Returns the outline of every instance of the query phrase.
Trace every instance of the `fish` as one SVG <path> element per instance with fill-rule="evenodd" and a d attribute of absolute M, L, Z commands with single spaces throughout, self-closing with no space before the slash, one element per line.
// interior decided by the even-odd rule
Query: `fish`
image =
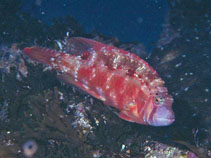
<path fill-rule="evenodd" d="M 48 65 L 57 70 L 59 79 L 71 85 L 74 85 L 94 97 L 102 101 L 106 105 L 116 108 L 119 112 L 118 115 L 121 119 L 139 124 L 155 126 L 167 126 L 171 124 L 175 121 L 175 116 L 172 107 L 173 100 L 172 96 L 168 94 L 168 90 L 164 85 L 164 81 L 159 76 L 157 72 L 145 61 L 134 54 L 110 45 L 107 45 L 94 40 L 81 37 L 73 37 L 67 40 L 66 39 L 65 51 L 57 51 L 52 49 L 35 46 L 24 48 L 24 54 L 30 58 L 40 63 Z"/>

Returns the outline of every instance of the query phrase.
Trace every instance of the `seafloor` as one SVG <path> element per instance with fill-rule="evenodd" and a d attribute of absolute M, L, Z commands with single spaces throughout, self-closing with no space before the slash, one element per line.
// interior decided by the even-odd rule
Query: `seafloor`
<path fill-rule="evenodd" d="M 169 0 L 170 11 L 167 15 L 161 36 L 150 56 L 145 53 L 142 46 L 136 43 L 120 43 L 117 38 L 109 37 L 105 37 L 96 32 L 88 34 L 84 33 L 82 28 L 73 17 L 67 17 L 64 19 L 55 19 L 52 25 L 47 25 L 34 18 L 27 14 L 20 11 L 21 5 L 21 1 L 1 0 L 0 5 L 0 115 L 0 158 L 20 158 L 24 157 L 43 158 L 89 158 L 93 157 L 112 158 L 135 158 L 146 157 L 171 158 L 175 157 L 180 158 L 211 157 L 210 153 L 211 145 L 211 107 L 210 103 L 211 97 L 210 91 L 211 87 L 211 4 L 209 0 Z M 37 45 L 58 49 L 65 46 L 64 40 L 68 38 L 67 31 L 73 36 L 87 37 L 128 50 L 147 60 L 158 72 L 165 82 L 174 99 L 173 109 L 176 115 L 176 119 L 175 123 L 167 127 L 153 127 L 130 123 L 120 119 L 106 106 L 100 101 L 82 92 L 73 86 L 69 86 L 57 80 L 55 71 L 34 62 L 23 55 L 23 50 L 24 46 Z"/>

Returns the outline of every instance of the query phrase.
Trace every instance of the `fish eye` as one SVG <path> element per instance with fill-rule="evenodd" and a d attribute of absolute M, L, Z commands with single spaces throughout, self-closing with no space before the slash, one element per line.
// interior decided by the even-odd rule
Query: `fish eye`
<path fill-rule="evenodd" d="M 161 104 L 162 105 L 164 101 L 164 99 L 160 96 L 156 96 L 154 100 L 155 104 L 157 105 Z"/>

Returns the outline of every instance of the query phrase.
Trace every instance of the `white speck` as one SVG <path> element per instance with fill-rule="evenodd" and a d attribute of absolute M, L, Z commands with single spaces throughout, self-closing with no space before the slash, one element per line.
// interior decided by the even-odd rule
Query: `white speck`
<path fill-rule="evenodd" d="M 187 42 L 190 42 L 190 39 L 186 39 Z"/>
<path fill-rule="evenodd" d="M 57 39 L 56 42 L 60 50 L 62 50 L 63 47 L 62 46 L 61 41 L 60 43 Z"/>
<path fill-rule="evenodd" d="M 208 102 L 208 99 L 206 98 L 205 97 L 204 102 Z"/>
<path fill-rule="evenodd" d="M 146 66 L 147 65 L 143 64 L 141 65 L 137 68 L 135 72 L 138 74 L 141 74 L 143 71 L 144 70 L 146 69 Z"/>
<path fill-rule="evenodd" d="M 92 52 L 91 50 L 91 58 L 88 63 L 89 66 L 93 65 L 97 57 L 97 53 L 93 50 Z"/>
<path fill-rule="evenodd" d="M 198 114 L 195 113 L 193 113 L 192 116 L 194 117 Z"/>
<path fill-rule="evenodd" d="M 179 63 L 175 65 L 176 68 L 182 65 L 182 63 Z"/>
<path fill-rule="evenodd" d="M 96 151 L 94 151 L 93 154 L 93 158 L 100 158 L 101 156 L 100 151 L 98 150 Z"/>
<path fill-rule="evenodd" d="M 116 96 L 115 95 L 111 96 L 114 98 L 112 99 L 116 99 Z"/>
<path fill-rule="evenodd" d="M 54 58 L 50 58 L 50 61 L 55 61 L 55 59 Z"/>
<path fill-rule="evenodd" d="M 93 106 L 94 100 L 93 102 L 93 98 L 90 98 L 90 102 Z"/>
<path fill-rule="evenodd" d="M 183 90 L 185 91 L 188 91 L 189 87 L 187 87 Z"/>
<path fill-rule="evenodd" d="M 96 69 L 93 68 L 92 70 L 92 74 L 90 78 L 89 79 L 90 81 L 94 78 L 96 77 Z"/>
<path fill-rule="evenodd" d="M 73 64 L 77 64 L 75 66 L 74 72 L 74 75 L 75 81 L 78 81 L 78 71 L 81 65 L 80 58 L 81 57 L 76 57 L 75 59 L 76 63 Z"/>
<path fill-rule="evenodd" d="M 52 62 L 52 67 L 55 68 L 57 67 L 57 64 L 53 63 Z"/>
<path fill-rule="evenodd" d="M 43 71 L 44 72 L 50 70 L 54 69 L 53 68 L 52 66 L 48 66 L 44 68 Z"/>
<path fill-rule="evenodd" d="M 197 40 L 200 38 L 197 36 L 194 38 Z"/>
<path fill-rule="evenodd" d="M 62 92 L 58 92 L 60 96 L 59 99 L 62 100 L 64 99 L 64 97 Z"/>
<path fill-rule="evenodd" d="M 135 73 L 134 76 L 138 78 L 139 77 L 137 73 Z"/>
<path fill-rule="evenodd" d="M 101 52 L 106 53 L 108 51 L 104 48 L 106 47 L 102 47 L 100 51 L 103 51 Z"/>
<path fill-rule="evenodd" d="M 114 58 L 113 64 L 113 68 L 116 69 L 120 60 L 120 56 L 118 54 L 118 56 Z"/>
<path fill-rule="evenodd" d="M 83 84 L 83 86 L 87 91 L 89 88 L 87 85 Z"/>
<path fill-rule="evenodd" d="M 84 79 L 82 80 L 83 86 L 84 88 L 88 90 L 89 89 L 89 85 L 87 81 Z"/>
<path fill-rule="evenodd" d="M 184 54 L 181 56 L 184 58 L 187 56 Z"/>
<path fill-rule="evenodd" d="M 180 81 L 183 81 L 183 78 L 180 78 Z"/>
<path fill-rule="evenodd" d="M 99 120 L 98 120 L 95 118 L 94 117 L 96 125 L 98 126 L 99 124 Z"/>
<path fill-rule="evenodd" d="M 105 98 L 105 97 L 104 93 L 102 89 L 103 88 L 97 87 L 96 88 L 97 92 L 100 96 L 100 99 L 103 101 L 107 100 Z"/>
<path fill-rule="evenodd" d="M 22 147 L 24 155 L 26 156 L 24 157 L 29 157 L 27 158 L 33 157 L 33 156 L 36 152 L 38 148 L 38 147 L 37 143 L 33 140 L 28 140 L 28 141 L 24 143 Z"/>
<path fill-rule="evenodd" d="M 168 73 L 167 78 L 171 78 L 173 77 L 169 74 Z"/>
<path fill-rule="evenodd" d="M 207 88 L 206 87 L 205 92 L 209 92 L 209 89 Z"/>
<path fill-rule="evenodd" d="M 193 75 L 192 71 L 191 73 L 190 71 L 189 75 Z"/>
<path fill-rule="evenodd" d="M 125 148 L 126 147 L 125 144 L 122 144 L 121 150 L 122 152 Z"/>
<path fill-rule="evenodd" d="M 109 89 L 111 87 L 108 85 L 106 85 L 106 89 Z"/>
<path fill-rule="evenodd" d="M 67 106 L 71 109 L 74 109 L 72 108 L 76 105 L 75 104 L 71 104 Z"/>
<path fill-rule="evenodd" d="M 114 73 L 111 73 L 107 78 L 106 83 L 105 81 L 106 89 L 109 89 L 110 87 L 110 82 L 112 78 L 114 75 Z"/>
<path fill-rule="evenodd" d="M 91 79 L 95 78 L 96 76 L 96 74 L 94 72 Z"/>
<path fill-rule="evenodd" d="M 112 92 L 108 95 L 111 97 L 113 97 L 114 93 L 115 92 Z"/>
<path fill-rule="evenodd" d="M 118 54 L 119 50 L 114 48 L 115 49 L 110 50 L 115 53 L 117 52 Z"/>
<path fill-rule="evenodd" d="M 152 86 L 154 86 L 162 84 L 163 82 L 159 77 L 158 79 L 154 79 L 150 84 Z"/>
<path fill-rule="evenodd" d="M 185 73 L 185 76 L 189 75 L 187 74 L 189 73 Z"/>
<path fill-rule="evenodd" d="M 64 66 L 62 66 L 62 72 L 67 72 L 71 70 L 67 67 L 65 66 Z"/>
<path fill-rule="evenodd" d="M 209 57 L 206 53 L 202 55 L 206 57 L 206 58 L 210 58 Z"/>

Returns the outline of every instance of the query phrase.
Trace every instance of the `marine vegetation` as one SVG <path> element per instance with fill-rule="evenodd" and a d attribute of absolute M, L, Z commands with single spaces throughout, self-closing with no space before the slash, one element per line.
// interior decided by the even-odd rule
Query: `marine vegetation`
<path fill-rule="evenodd" d="M 84 33 L 83 28 L 71 17 L 52 20 L 52 25 L 48 25 L 26 13 L 21 12 L 22 0 L 2 0 L 0 6 L 0 73 L 0 157 L 16 158 L 31 157 L 37 158 L 44 157 L 48 158 L 65 157 L 72 158 L 81 157 L 85 158 L 94 157 L 124 158 L 157 157 L 178 157 L 182 158 L 210 157 L 211 137 L 210 91 L 211 87 L 210 60 L 210 35 L 211 17 L 210 2 L 205 0 L 187 0 L 181 1 L 169 0 L 170 9 L 161 34 L 161 38 L 151 53 L 146 53 L 143 46 L 139 43 L 123 43 L 115 37 L 105 37 L 96 31 L 89 34 Z M 48 66 L 44 66 L 33 61 L 23 55 L 23 47 L 37 45 L 54 49 L 62 52 L 67 37 L 84 37 L 98 41 L 107 45 L 111 45 L 133 53 L 142 58 L 153 67 L 164 81 L 170 95 L 174 98 L 173 109 L 176 120 L 168 127 L 158 127 L 146 126 L 125 121 L 116 116 L 116 109 L 109 108 L 100 101 L 73 86 L 68 86 L 56 78 L 57 72 Z"/>

